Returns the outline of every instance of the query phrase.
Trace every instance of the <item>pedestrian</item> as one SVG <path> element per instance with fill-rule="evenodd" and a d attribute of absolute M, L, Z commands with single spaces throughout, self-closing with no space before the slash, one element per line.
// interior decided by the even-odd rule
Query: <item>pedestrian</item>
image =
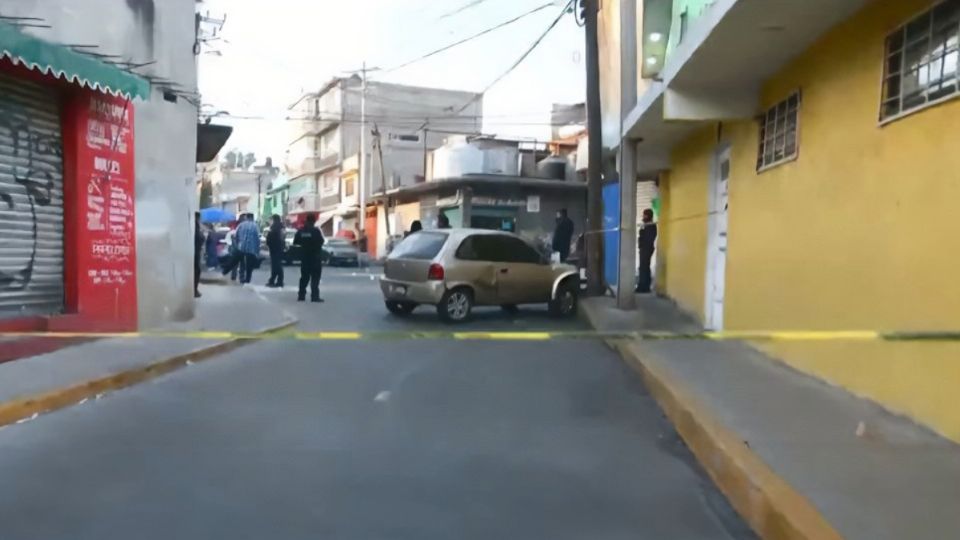
<path fill-rule="evenodd" d="M 215 230 L 213 226 L 208 224 L 207 229 L 207 234 L 205 246 L 205 257 L 207 269 L 213 269 L 219 266 L 219 262 L 217 253 L 217 249 L 221 235 Z"/>
<path fill-rule="evenodd" d="M 195 212 L 194 250 L 194 298 L 200 298 L 199 286 L 201 274 L 201 268 L 202 252 L 205 240 L 203 229 L 201 222 L 200 212 Z"/>
<path fill-rule="evenodd" d="M 552 250 L 559 253 L 561 263 L 566 261 L 569 257 L 571 244 L 574 232 L 574 222 L 568 217 L 567 208 L 562 208 L 557 212 L 556 223 L 552 240 Z"/>
<path fill-rule="evenodd" d="M 422 230 L 422 223 L 418 220 L 414 220 L 411 224 L 410 230 L 404 235 L 404 238 Z"/>
<path fill-rule="evenodd" d="M 451 227 L 449 219 L 444 213 L 440 213 L 437 220 L 437 229 L 450 229 Z"/>
<path fill-rule="evenodd" d="M 644 209 L 642 216 L 643 225 L 638 234 L 638 240 L 639 262 L 638 274 L 639 274 L 636 292 L 641 293 L 651 293 L 652 279 L 651 263 L 655 248 L 655 243 L 658 233 L 657 225 L 653 222 L 654 214 L 652 209 Z"/>
<path fill-rule="evenodd" d="M 254 220 L 253 214 L 244 214 L 243 219 L 236 229 L 233 243 L 236 249 L 236 254 L 234 259 L 224 271 L 224 275 L 240 266 L 240 281 L 243 285 L 251 282 L 253 270 L 257 267 L 260 245 L 260 232 Z"/>
<path fill-rule="evenodd" d="M 285 231 L 280 216 L 275 214 L 271 218 L 271 224 L 266 239 L 267 246 L 269 251 L 271 267 L 271 274 L 266 287 L 277 288 L 282 288 L 284 284 L 284 275 L 283 260 L 285 244 Z"/>
<path fill-rule="evenodd" d="M 315 226 L 316 218 L 313 214 L 309 214 L 303 227 L 297 231 L 292 244 L 300 247 L 301 257 L 301 273 L 298 292 L 298 301 L 305 301 L 307 285 L 309 282 L 312 302 L 323 302 L 319 295 L 319 283 L 322 273 L 322 250 L 325 240 L 320 230 Z"/>

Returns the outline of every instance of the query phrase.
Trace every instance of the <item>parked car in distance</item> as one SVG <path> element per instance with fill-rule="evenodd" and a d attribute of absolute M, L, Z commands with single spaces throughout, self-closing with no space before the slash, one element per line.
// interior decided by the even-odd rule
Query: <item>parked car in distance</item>
<path fill-rule="evenodd" d="M 326 241 L 324 246 L 325 256 L 325 263 L 331 266 L 358 266 L 360 259 L 359 251 L 356 245 L 346 238 L 336 237 Z"/>
<path fill-rule="evenodd" d="M 386 307 L 392 313 L 399 316 L 407 315 L 422 304 L 436 306 L 439 317 L 446 322 L 462 322 L 469 319 L 474 306 L 499 305 L 507 312 L 514 312 L 520 304 L 546 303 L 554 315 L 570 316 L 576 313 L 579 289 L 579 274 L 576 267 L 565 264 L 554 264 L 524 239 L 511 233 L 478 229 L 425 230 L 409 236 L 397 245 L 386 260 L 380 283 Z"/>

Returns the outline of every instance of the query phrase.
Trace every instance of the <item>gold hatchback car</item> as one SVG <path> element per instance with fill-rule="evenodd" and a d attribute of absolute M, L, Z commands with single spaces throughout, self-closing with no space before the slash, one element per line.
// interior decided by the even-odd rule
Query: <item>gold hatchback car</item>
<path fill-rule="evenodd" d="M 552 313 L 561 316 L 570 316 L 576 313 L 580 280 L 578 268 L 564 264 L 554 264 L 520 236 L 504 232 L 474 229 L 448 229 L 423 231 L 412 234 L 396 246 L 385 262 L 384 273 L 380 280 L 386 306 L 391 313 L 402 316 L 411 313 L 419 304 L 434 305 L 441 319 L 447 322 L 462 322 L 468 320 L 474 306 L 500 305 L 506 312 L 515 312 L 519 304 L 546 303 Z"/>

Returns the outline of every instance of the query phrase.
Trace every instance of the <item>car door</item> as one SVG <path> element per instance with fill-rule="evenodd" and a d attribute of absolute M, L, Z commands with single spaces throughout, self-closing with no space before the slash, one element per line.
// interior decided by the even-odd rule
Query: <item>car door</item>
<path fill-rule="evenodd" d="M 454 255 L 456 262 L 447 269 L 447 284 L 460 283 L 468 283 L 474 292 L 474 302 L 479 305 L 494 305 L 498 303 L 497 290 L 497 281 L 491 254 L 495 253 L 495 247 L 490 245 L 488 234 L 474 234 L 463 239 L 457 248 Z"/>
<path fill-rule="evenodd" d="M 498 304 L 517 304 L 545 302 L 549 300 L 552 283 L 548 265 L 544 264 L 542 257 L 533 247 L 518 237 L 507 235 L 491 235 L 492 242 L 496 245 L 494 267 L 497 277 Z"/>

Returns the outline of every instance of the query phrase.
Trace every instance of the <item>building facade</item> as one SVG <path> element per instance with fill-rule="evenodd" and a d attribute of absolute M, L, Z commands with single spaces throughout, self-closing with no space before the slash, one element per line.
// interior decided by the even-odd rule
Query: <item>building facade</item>
<path fill-rule="evenodd" d="M 725 330 L 926 331 L 955 330 L 960 322 L 960 256 L 955 248 L 960 226 L 951 216 L 960 193 L 960 160 L 949 133 L 960 121 L 958 46 L 960 39 L 960 2 L 953 0 L 840 0 L 824 2 L 758 2 L 731 0 L 694 3 L 682 20 L 662 2 L 636 0 L 647 17 L 636 27 L 638 51 L 618 51 L 649 66 L 650 80 L 624 116 L 623 143 L 635 154 L 638 173 L 658 176 L 662 198 L 657 289 L 712 328 Z M 944 342 L 834 341 L 769 342 L 757 346 L 787 364 L 918 420 L 950 438 L 960 441 L 960 411 L 956 396 L 960 345 Z M 661 51 L 649 47 L 653 32 L 670 45 Z"/>
<path fill-rule="evenodd" d="M 11 153 L 28 152 L 27 161 L 7 162 L 4 202 L 0 203 L 0 220 L 6 224 L 29 214 L 35 225 L 24 240 L 28 249 L 2 256 L 0 284 L 0 324 L 24 324 L 31 328 L 133 329 L 191 317 L 194 311 L 192 253 L 193 212 L 196 207 L 194 180 L 197 148 L 196 61 L 193 51 L 196 40 L 194 0 L 93 0 L 80 7 L 68 0 L 6 3 L 1 9 L 8 22 L 2 29 L 5 55 L 1 63 L 6 142 Z M 36 17 L 43 27 L 18 27 L 18 17 Z M 110 18 L 110 32 L 103 31 L 104 16 Z M 105 54 L 117 59 L 111 63 L 104 62 Z"/>
<path fill-rule="evenodd" d="M 424 181 L 427 153 L 441 145 L 449 133 L 479 133 L 482 122 L 482 94 L 402 85 L 369 80 L 364 91 L 362 79 L 355 77 L 333 79 L 318 91 L 304 96 L 290 107 L 292 117 L 299 119 L 288 147 L 286 166 L 290 180 L 288 213 L 296 223 L 298 217 L 312 212 L 319 215 L 319 222 L 330 235 L 340 230 L 359 231 L 366 228 L 366 219 L 359 216 L 359 207 L 376 193 Z M 365 115 L 367 128 L 361 153 L 361 121 Z M 372 251 L 377 243 L 368 243 Z"/>

